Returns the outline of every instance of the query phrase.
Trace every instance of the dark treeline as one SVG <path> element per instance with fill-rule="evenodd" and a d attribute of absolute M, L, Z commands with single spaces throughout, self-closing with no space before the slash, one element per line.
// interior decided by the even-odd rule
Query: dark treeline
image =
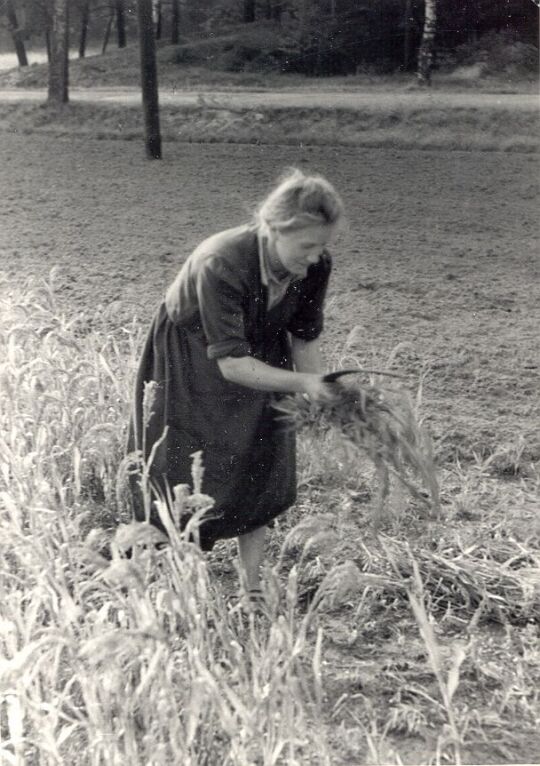
<path fill-rule="evenodd" d="M 251 68 L 301 72 L 313 75 L 346 74 L 366 68 L 381 72 L 415 68 L 424 24 L 425 0 L 153 0 L 153 22 L 157 42 L 188 46 L 185 51 L 179 50 L 178 61 L 189 60 L 195 41 L 204 38 L 215 44 L 206 57 L 232 70 Z M 538 8 L 532 0 L 437 0 L 436 56 L 442 58 L 460 46 L 472 45 L 486 34 L 501 33 L 524 44 L 538 45 Z M 122 47 L 137 40 L 137 0 L 68 0 L 71 48 L 78 48 L 81 57 L 85 55 L 89 46 L 104 51 L 111 45 Z M 9 31 L 18 54 L 20 64 L 24 66 L 24 44 L 50 46 L 54 0 L 3 0 L 3 26 Z"/>

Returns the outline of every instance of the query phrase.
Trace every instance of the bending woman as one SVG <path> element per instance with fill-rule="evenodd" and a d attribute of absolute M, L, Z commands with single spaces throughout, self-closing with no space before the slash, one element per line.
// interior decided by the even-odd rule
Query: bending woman
<path fill-rule="evenodd" d="M 321 176 L 308 176 L 295 169 L 269 195 L 261 205 L 253 223 L 217 233 L 202 242 L 188 258 L 156 313 L 143 351 L 136 382 L 135 403 L 128 449 L 145 449 L 145 459 L 168 425 L 167 435 L 155 453 L 151 468 L 152 484 L 163 493 L 178 484 L 190 484 L 192 453 L 203 450 L 204 492 L 216 500 L 211 519 L 203 519 L 198 530 L 201 548 L 209 551 L 218 539 L 237 537 L 243 585 L 252 591 L 258 588 L 267 525 L 296 501 L 295 435 L 277 419 L 272 403 L 283 394 L 303 393 L 315 400 L 330 400 L 333 395 L 332 384 L 325 383 L 318 339 L 323 328 L 323 304 L 332 262 L 325 246 L 335 235 L 343 204 L 333 187 Z M 142 439 L 144 385 L 151 380 L 157 383 L 153 414 Z M 142 521 L 146 517 L 140 494 L 133 481 L 135 516 Z M 151 516 L 151 521 L 160 527 L 159 518 Z"/>

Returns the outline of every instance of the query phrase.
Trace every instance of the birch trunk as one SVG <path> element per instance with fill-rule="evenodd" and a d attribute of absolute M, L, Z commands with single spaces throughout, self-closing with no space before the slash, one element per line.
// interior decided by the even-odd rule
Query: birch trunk
<path fill-rule="evenodd" d="M 423 33 L 418 55 L 418 61 L 417 78 L 420 85 L 425 86 L 431 85 L 431 77 L 433 61 L 437 16 L 437 0 L 425 0 L 425 16 Z"/>
<path fill-rule="evenodd" d="M 157 41 L 161 41 L 162 35 L 162 15 L 163 17 L 162 9 L 162 5 L 161 0 L 155 0 L 154 9 L 154 19 L 155 33 L 155 37 Z"/>
<path fill-rule="evenodd" d="M 68 103 L 68 57 L 69 35 L 68 6 L 68 0 L 53 0 L 53 11 L 52 26 L 50 36 L 50 55 L 48 85 L 48 102 L 58 105 Z"/>

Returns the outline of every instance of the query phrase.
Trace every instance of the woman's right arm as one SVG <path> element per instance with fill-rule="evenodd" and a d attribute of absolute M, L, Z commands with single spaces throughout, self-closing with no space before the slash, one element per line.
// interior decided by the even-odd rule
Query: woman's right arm
<path fill-rule="evenodd" d="M 313 400 L 321 402 L 334 400 L 336 393 L 335 384 L 324 382 L 323 375 L 311 373 L 296 372 L 274 367 L 250 356 L 241 357 L 225 357 L 216 360 L 220 370 L 225 379 L 233 383 L 258 390 L 285 393 L 306 393 Z"/>

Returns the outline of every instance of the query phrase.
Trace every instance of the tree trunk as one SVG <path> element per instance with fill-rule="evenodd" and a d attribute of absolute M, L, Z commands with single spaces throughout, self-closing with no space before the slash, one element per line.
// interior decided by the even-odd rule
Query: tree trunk
<path fill-rule="evenodd" d="M 404 38 L 403 61 L 403 66 L 404 72 L 408 70 L 411 58 L 411 34 L 412 12 L 412 0 L 406 0 L 405 4 L 404 21 Z"/>
<path fill-rule="evenodd" d="M 12 2 L 12 0 L 6 0 L 6 14 L 10 31 L 14 44 L 19 66 L 22 67 L 28 66 L 28 61 L 24 44 L 18 22 L 15 7 Z"/>
<path fill-rule="evenodd" d="M 111 12 L 107 24 L 105 31 L 102 47 L 102 54 L 105 54 L 107 48 L 114 19 L 114 12 Z"/>
<path fill-rule="evenodd" d="M 160 41 L 162 37 L 162 5 L 161 0 L 155 0 L 154 9 L 155 36 L 157 41 Z"/>
<path fill-rule="evenodd" d="M 171 19 L 171 45 L 178 45 L 179 41 L 180 12 L 180 0 L 172 0 Z"/>
<path fill-rule="evenodd" d="M 243 5 L 243 19 L 244 23 L 253 23 L 255 20 L 255 8 L 256 4 L 255 0 L 244 0 Z"/>
<path fill-rule="evenodd" d="M 423 32 L 421 43 L 418 55 L 418 61 L 417 78 L 420 85 L 425 86 L 431 85 L 431 77 L 433 61 L 435 36 L 436 32 L 437 10 L 437 0 L 425 0 L 425 16 Z"/>
<path fill-rule="evenodd" d="M 116 16 L 117 36 L 118 48 L 125 48 L 126 46 L 125 12 L 124 4 L 124 0 L 115 0 L 116 12 Z"/>
<path fill-rule="evenodd" d="M 87 36 L 89 23 L 90 13 L 90 4 L 89 0 L 85 0 L 84 4 L 82 8 L 81 17 L 81 21 L 79 45 L 79 58 L 84 58 L 86 51 Z"/>
<path fill-rule="evenodd" d="M 50 38 L 50 44 L 51 56 L 49 66 L 48 91 L 48 102 L 58 105 L 62 105 L 68 102 L 68 58 L 69 36 L 68 0 L 53 0 L 53 11 L 52 28 Z"/>
<path fill-rule="evenodd" d="M 161 140 L 159 118 L 158 89 L 154 25 L 152 9 L 152 0 L 137 0 L 139 36 L 141 72 L 141 81 L 145 134 L 145 144 L 146 154 L 149 159 L 161 159 Z"/>
<path fill-rule="evenodd" d="M 51 61 L 51 35 L 50 28 L 46 26 L 45 33 L 45 42 L 46 48 L 48 65 Z"/>
<path fill-rule="evenodd" d="M 309 0 L 302 0 L 298 3 L 299 23 L 303 32 L 307 24 Z"/>

